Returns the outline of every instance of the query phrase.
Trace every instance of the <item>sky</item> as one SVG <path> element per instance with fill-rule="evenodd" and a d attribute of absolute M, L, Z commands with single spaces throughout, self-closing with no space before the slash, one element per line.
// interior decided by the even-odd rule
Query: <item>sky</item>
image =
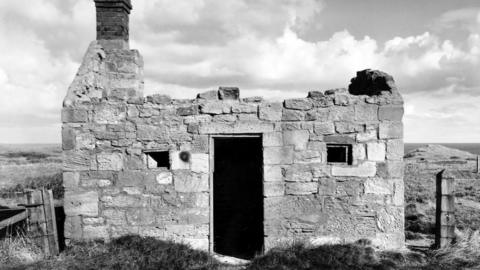
<path fill-rule="evenodd" d="M 347 87 L 356 71 L 368 68 L 379 69 L 392 75 L 405 100 L 404 132 L 405 142 L 480 142 L 480 1 L 476 0 L 273 0 L 132 0 L 133 8 L 130 18 L 130 45 L 143 55 L 145 64 L 145 94 L 162 93 L 177 98 L 194 98 L 196 93 L 224 86 L 239 86 L 242 97 L 259 95 L 272 99 L 305 97 L 308 91 Z M 0 0 L 0 139 L 0 143 L 57 143 L 61 142 L 60 121 L 61 105 L 89 43 L 95 39 L 95 11 L 93 0 Z"/>

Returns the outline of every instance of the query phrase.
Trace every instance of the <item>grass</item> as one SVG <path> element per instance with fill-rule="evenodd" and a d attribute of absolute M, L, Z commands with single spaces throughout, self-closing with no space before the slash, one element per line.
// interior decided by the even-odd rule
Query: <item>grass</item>
<path fill-rule="evenodd" d="M 21 229 L 17 229 L 17 231 L 11 236 L 4 238 L 0 240 L 0 269 L 6 269 L 4 268 L 20 265 L 25 265 L 30 263 L 34 263 L 41 260 L 45 259 L 45 257 L 41 247 L 39 246 Z"/>
<path fill-rule="evenodd" d="M 36 177 L 27 177 L 23 183 L 13 186 L 6 188 L 0 189 L 0 194 L 3 193 L 23 192 L 27 189 L 40 189 L 42 188 L 51 189 L 53 193 L 54 199 L 63 199 L 64 195 L 63 180 L 62 173 L 59 172 L 52 175 L 44 175 Z"/>
<path fill-rule="evenodd" d="M 160 269 L 169 270 L 179 270 L 226 269 L 206 252 L 192 249 L 188 245 L 160 240 L 150 237 L 143 237 L 131 235 L 118 238 L 108 243 L 96 242 L 80 243 L 76 243 L 66 250 L 59 259 L 46 260 L 32 265 L 33 269 L 69 269 L 73 270 L 77 269 L 88 270 L 100 269 L 111 270 L 115 269 L 122 270 L 141 270 L 139 269 L 152 270 Z M 16 269 L 23 269 L 19 267 Z"/>

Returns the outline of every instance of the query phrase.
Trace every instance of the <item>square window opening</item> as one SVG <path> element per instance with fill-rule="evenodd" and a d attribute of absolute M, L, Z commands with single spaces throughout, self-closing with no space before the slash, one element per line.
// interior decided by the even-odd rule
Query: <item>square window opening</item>
<path fill-rule="evenodd" d="M 167 151 L 152 151 L 150 152 L 145 152 L 145 153 L 147 157 L 147 167 L 150 168 L 163 168 L 170 169 L 170 165 L 169 152 Z"/>
<path fill-rule="evenodd" d="M 330 163 L 336 163 L 352 165 L 352 147 L 351 145 L 343 144 L 327 144 L 327 162 Z"/>

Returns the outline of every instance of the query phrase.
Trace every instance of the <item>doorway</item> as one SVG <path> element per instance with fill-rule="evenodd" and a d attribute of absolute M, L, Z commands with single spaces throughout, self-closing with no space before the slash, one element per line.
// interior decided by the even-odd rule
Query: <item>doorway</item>
<path fill-rule="evenodd" d="M 220 254 L 245 259 L 250 259 L 262 252 L 264 239 L 263 224 L 263 160 L 262 141 L 260 136 L 250 137 L 213 137 L 213 164 L 213 251 Z"/>

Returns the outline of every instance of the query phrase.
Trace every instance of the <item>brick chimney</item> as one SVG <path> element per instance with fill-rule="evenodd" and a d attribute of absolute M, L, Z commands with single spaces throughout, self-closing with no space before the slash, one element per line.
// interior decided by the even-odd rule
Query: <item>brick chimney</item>
<path fill-rule="evenodd" d="M 129 15 L 132 8 L 131 1 L 129 0 L 94 0 L 96 8 L 97 32 L 97 40 L 103 45 L 107 47 L 114 48 L 128 49 L 129 33 Z"/>

